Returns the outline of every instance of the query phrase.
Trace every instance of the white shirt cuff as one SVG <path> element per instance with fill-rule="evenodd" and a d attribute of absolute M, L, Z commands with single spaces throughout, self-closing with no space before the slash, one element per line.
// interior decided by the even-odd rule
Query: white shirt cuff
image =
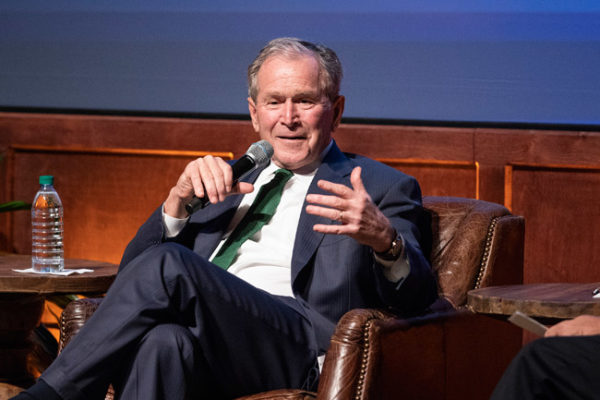
<path fill-rule="evenodd" d="M 189 219 L 188 217 L 182 219 L 173 217 L 165 213 L 163 204 L 162 211 L 162 215 L 163 223 L 165 227 L 166 231 L 166 237 L 171 238 L 177 236 L 185 226 Z"/>
<path fill-rule="evenodd" d="M 391 282 L 396 283 L 400 283 L 409 275 L 410 271 L 410 264 L 405 252 L 405 245 L 404 240 L 401 236 L 402 244 L 402 252 L 398 258 L 398 259 L 390 261 L 382 259 L 375 253 L 375 257 L 376 261 L 384 267 L 382 272 L 386 279 Z"/>

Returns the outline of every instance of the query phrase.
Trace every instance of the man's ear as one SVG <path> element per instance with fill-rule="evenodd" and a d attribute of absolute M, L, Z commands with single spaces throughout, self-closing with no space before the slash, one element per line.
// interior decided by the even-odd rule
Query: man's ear
<path fill-rule="evenodd" d="M 259 127 L 257 113 L 256 105 L 254 101 L 251 97 L 248 97 L 248 102 L 249 112 L 254 130 L 256 131 L 254 132 L 259 132 Z"/>
<path fill-rule="evenodd" d="M 339 125 L 341 121 L 342 115 L 344 110 L 345 102 L 345 97 L 343 96 L 338 96 L 333 105 L 333 113 L 332 129 L 331 127 L 332 132 L 336 130 Z"/>

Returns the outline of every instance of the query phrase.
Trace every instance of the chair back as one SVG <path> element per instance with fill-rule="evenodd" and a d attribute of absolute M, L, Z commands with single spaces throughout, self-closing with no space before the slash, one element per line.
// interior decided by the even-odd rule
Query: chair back
<path fill-rule="evenodd" d="M 425 196 L 423 200 L 424 208 L 430 213 L 432 222 L 432 248 L 430 256 L 432 267 L 437 275 L 440 299 L 449 303 L 454 308 L 461 308 L 466 304 L 467 292 L 472 289 L 487 286 L 522 282 L 523 261 L 524 225 L 524 217 L 512 215 L 509 210 L 498 204 L 474 199 L 453 197 Z"/>

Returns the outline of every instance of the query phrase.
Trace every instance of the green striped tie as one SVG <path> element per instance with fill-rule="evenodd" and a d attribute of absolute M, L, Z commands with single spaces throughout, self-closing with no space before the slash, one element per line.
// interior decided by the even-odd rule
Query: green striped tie
<path fill-rule="evenodd" d="M 277 207 L 280 201 L 282 192 L 286 182 L 293 176 L 292 172 L 286 169 L 278 169 L 275 173 L 274 178 L 268 183 L 263 185 L 260 189 L 255 199 L 246 214 L 227 239 L 213 259 L 212 262 L 224 269 L 228 269 L 236 255 L 242 243 L 261 229 L 264 224 L 268 223 L 274 214 Z"/>

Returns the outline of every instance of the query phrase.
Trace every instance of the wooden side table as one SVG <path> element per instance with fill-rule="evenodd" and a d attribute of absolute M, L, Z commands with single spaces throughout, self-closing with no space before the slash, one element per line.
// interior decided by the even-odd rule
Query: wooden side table
<path fill-rule="evenodd" d="M 34 382 L 34 378 L 28 370 L 27 366 L 32 347 L 30 337 L 33 331 L 39 324 L 44 308 L 45 296 L 53 294 L 97 294 L 106 292 L 114 280 L 118 269 L 117 265 L 98 261 L 75 259 L 65 259 L 65 269 L 76 269 L 83 268 L 92 269 L 93 273 L 75 274 L 68 276 L 46 275 L 16 272 L 12 269 L 26 269 L 31 267 L 31 256 L 25 255 L 1 255 L 0 260 L 0 383 L 6 383 L 22 387 L 28 387 Z"/>
<path fill-rule="evenodd" d="M 538 283 L 518 285 L 494 286 L 468 291 L 467 307 L 473 311 L 479 313 L 508 316 L 517 310 L 533 317 L 552 319 L 564 319 L 573 318 L 583 314 L 600 315 L 600 298 L 594 298 L 593 293 L 596 288 L 600 287 L 600 283 Z"/>

